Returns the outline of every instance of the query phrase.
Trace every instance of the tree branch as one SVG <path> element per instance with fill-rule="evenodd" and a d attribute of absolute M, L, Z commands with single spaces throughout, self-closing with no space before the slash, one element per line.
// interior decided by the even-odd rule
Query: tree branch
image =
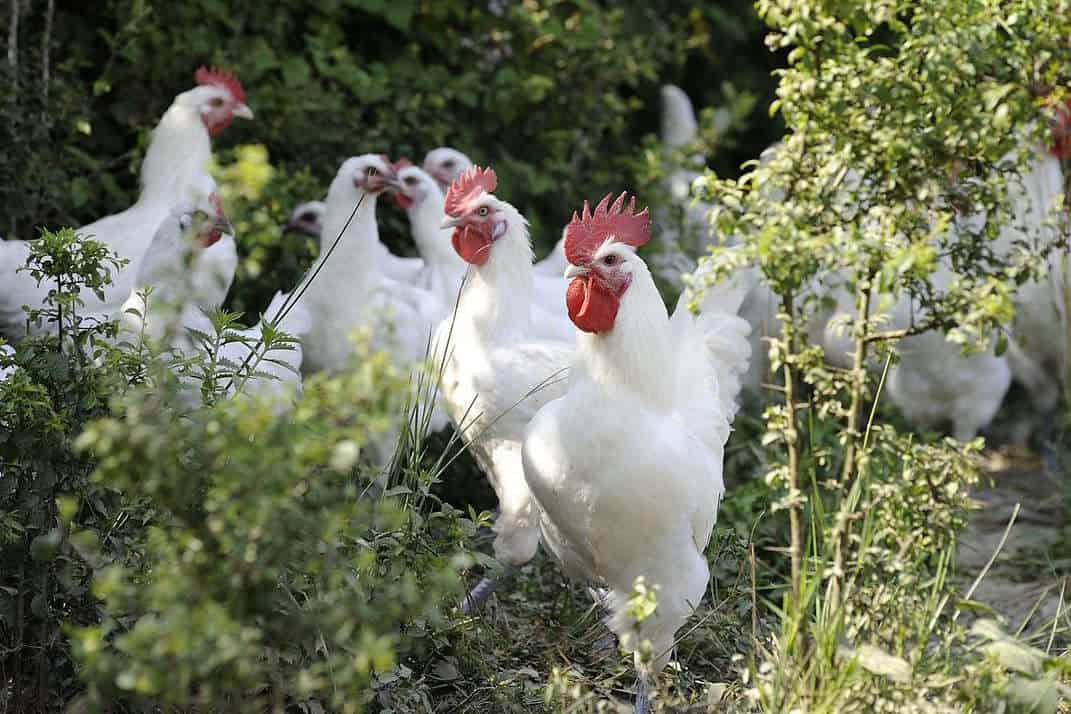
<path fill-rule="evenodd" d="M 50 78 L 50 63 L 51 37 L 53 20 L 55 5 L 55 0 L 48 0 L 46 9 L 45 22 L 42 40 L 42 93 L 47 98 L 49 92 Z"/>
<path fill-rule="evenodd" d="M 10 0 L 10 21 L 8 34 L 7 53 L 8 63 L 12 70 L 12 80 L 13 84 L 17 84 L 18 53 L 18 36 L 20 13 L 19 0 Z"/>

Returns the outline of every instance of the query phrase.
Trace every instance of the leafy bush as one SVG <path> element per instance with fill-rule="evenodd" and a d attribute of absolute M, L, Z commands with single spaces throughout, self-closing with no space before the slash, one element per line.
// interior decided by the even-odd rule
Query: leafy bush
<path fill-rule="evenodd" d="M 99 459 L 95 482 L 152 500 L 157 518 L 146 534 L 144 567 L 136 569 L 115 565 L 97 575 L 94 591 L 104 603 L 106 621 L 75 632 L 75 649 L 86 668 L 91 697 L 104 702 L 118 696 L 231 711 L 261 711 L 266 705 L 317 698 L 344 712 L 359 708 L 373 672 L 391 669 L 406 624 L 418 619 L 436 621 L 440 596 L 457 588 L 449 548 L 428 556 L 424 532 L 398 498 L 370 499 L 358 456 L 370 437 L 397 408 L 406 382 L 383 355 L 366 355 L 353 370 L 341 377 L 311 379 L 289 418 L 279 419 L 273 404 L 233 399 L 177 416 L 161 392 L 131 394 L 114 416 L 92 424 L 79 439 L 79 446 Z"/>
<path fill-rule="evenodd" d="M 544 250 L 552 245 L 573 204 L 560 196 L 596 196 L 624 184 L 646 191 L 637 169 L 643 135 L 658 132 L 658 84 L 677 81 L 703 104 L 726 103 L 725 86 L 767 97 L 773 86 L 767 71 L 777 60 L 761 50 L 760 26 L 749 3 L 737 0 L 702 9 L 680 1 L 607 3 L 595 0 L 510 3 L 345 1 L 321 3 L 278 2 L 270 15 L 229 0 L 199 0 L 181 4 L 134 0 L 107 0 L 90 9 L 57 7 L 46 39 L 42 6 L 26 7 L 19 29 L 17 74 L 0 76 L 15 92 L 8 93 L 4 126 L 17 153 L 0 171 L 1 212 L 24 238 L 32 225 L 80 224 L 127 206 L 136 188 L 137 168 L 151 128 L 175 95 L 189 87 L 194 67 L 214 61 L 234 69 L 243 80 L 257 119 L 217 136 L 217 148 L 231 142 L 264 144 L 280 172 L 288 175 L 309 169 L 322 193 L 342 158 L 379 149 L 418 160 L 431 147 L 450 143 L 495 166 L 516 205 L 533 221 L 533 237 Z M 770 124 L 761 118 L 750 126 L 748 142 L 718 156 L 719 167 L 732 168 L 770 141 Z M 35 148 L 48 144 L 64 147 L 60 161 L 37 162 Z M 52 49 L 50 79 L 43 80 L 41 43 Z"/>
<path fill-rule="evenodd" d="M 6 684 L 0 691 L 0 708 L 52 710 L 79 688 L 61 626 L 71 623 L 89 624 L 99 620 L 98 604 L 88 590 L 95 564 L 137 559 L 141 524 L 149 516 L 144 504 L 89 479 L 93 462 L 73 449 L 73 442 L 88 421 L 107 413 L 109 400 L 143 378 L 144 364 L 136 353 L 121 352 L 109 344 L 115 333 L 114 323 L 101 323 L 80 313 L 79 289 L 84 286 L 99 289 L 110 282 L 109 270 L 116 262 L 100 242 L 84 240 L 68 229 L 56 233 L 46 232 L 32 244 L 27 269 L 40 282 L 53 285 L 43 306 L 31 312 L 35 321 L 54 326 L 56 334 L 24 339 L 8 357 L 0 352 L 0 367 L 15 367 L 11 375 L 0 383 L 0 648 L 0 676 Z M 97 530 L 104 555 L 98 560 L 86 561 L 83 543 L 68 527 L 72 521 Z"/>

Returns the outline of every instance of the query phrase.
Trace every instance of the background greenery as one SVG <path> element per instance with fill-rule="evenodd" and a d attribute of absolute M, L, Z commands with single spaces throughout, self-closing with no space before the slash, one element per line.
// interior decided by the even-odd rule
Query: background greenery
<path fill-rule="evenodd" d="M 12 90 L 0 103 L 0 140 L 12 149 L 0 168 L 0 232 L 30 238 L 39 226 L 80 225 L 127 206 L 136 194 L 138 167 L 152 127 L 176 94 L 192 86 L 192 72 L 199 64 L 219 64 L 235 71 L 244 84 L 256 121 L 234 123 L 214 144 L 218 156 L 237 144 L 263 144 L 275 171 L 266 218 L 281 223 L 294 201 L 320 198 L 343 158 L 379 150 L 418 160 L 435 145 L 452 145 L 495 167 L 507 196 L 531 220 L 537 253 L 550 248 L 574 207 L 563 196 L 595 198 L 612 189 L 631 187 L 656 206 L 663 198 L 643 152 L 659 129 L 659 84 L 680 83 L 699 106 L 730 104 L 752 94 L 769 103 L 775 82 L 769 71 L 778 59 L 762 46 L 762 28 L 750 4 L 742 0 L 716 3 L 571 1 L 475 2 L 452 0 L 342 0 L 273 2 L 269 7 L 224 0 L 167 3 L 148 0 L 109 0 L 91 4 L 57 2 L 46 39 L 49 4 L 36 0 L 11 0 L 21 5 L 16 68 L 0 62 L 0 84 Z M 715 168 L 734 176 L 741 162 L 758 154 L 777 133 L 761 109 L 711 157 Z M 241 310 L 262 308 L 270 297 L 248 283 L 249 266 L 244 265 L 230 303 Z M 396 251 L 410 251 L 401 214 L 381 210 L 384 236 Z M 243 236 L 243 256 L 283 238 L 264 232 Z M 277 288 L 287 289 L 299 278 L 295 268 L 277 275 Z M 50 57 L 49 81 L 43 81 L 43 42 Z M 273 264 L 285 251 L 268 250 Z"/>

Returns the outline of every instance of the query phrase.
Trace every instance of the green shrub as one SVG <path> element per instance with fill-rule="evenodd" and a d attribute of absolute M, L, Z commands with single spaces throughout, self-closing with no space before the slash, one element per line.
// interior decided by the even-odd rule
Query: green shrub
<path fill-rule="evenodd" d="M 231 711 L 252 711 L 316 698 L 341 711 L 355 711 L 368 701 L 371 676 L 393 668 L 407 627 L 415 621 L 437 622 L 440 598 L 458 589 L 450 547 L 429 545 L 431 528 L 451 530 L 449 514 L 415 515 L 403 489 L 391 489 L 384 498 L 374 498 L 359 455 L 372 435 L 384 428 L 387 415 L 398 412 L 407 382 L 384 355 L 362 354 L 358 365 L 341 377 L 308 379 L 304 394 L 287 418 L 279 418 L 276 404 L 233 399 L 178 415 L 168 405 L 167 390 L 131 394 L 111 417 L 92 424 L 79 439 L 79 447 L 98 461 L 94 482 L 152 502 L 156 516 L 146 535 L 144 561 L 138 569 L 116 564 L 99 573 L 93 588 L 106 613 L 103 623 L 74 630 L 75 651 L 84 666 L 92 701 L 137 700 Z M 88 541 L 97 535 L 80 531 Z"/>
<path fill-rule="evenodd" d="M 9 358 L 0 353 L 0 367 L 15 366 L 14 372 L 0 384 L 0 650 L 0 675 L 7 684 L 0 692 L 0 710 L 54 710 L 80 688 L 61 629 L 65 623 L 89 624 L 99 620 L 98 603 L 88 590 L 96 565 L 138 559 L 142 523 L 150 516 L 146 504 L 90 480 L 93 462 L 73 449 L 73 442 L 88 421 L 107 413 L 109 400 L 144 378 L 145 365 L 138 353 L 122 352 L 111 345 L 116 326 L 82 315 L 78 292 L 83 285 L 99 289 L 110 282 L 109 271 L 117 262 L 102 243 L 79 237 L 71 230 L 46 232 L 32 244 L 27 269 L 50 290 L 45 304 L 32 312 L 36 321 L 53 324 L 57 334 L 23 339 Z M 81 540 L 71 534 L 72 521 L 98 531 L 101 556 L 87 561 Z"/>

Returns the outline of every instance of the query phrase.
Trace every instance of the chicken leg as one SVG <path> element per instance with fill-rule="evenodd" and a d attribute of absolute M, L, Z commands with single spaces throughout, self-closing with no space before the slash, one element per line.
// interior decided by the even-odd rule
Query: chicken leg
<path fill-rule="evenodd" d="M 516 566 L 509 565 L 504 567 L 498 578 L 485 577 L 465 596 L 460 605 L 462 613 L 467 616 L 471 615 L 480 608 L 486 599 L 495 591 L 499 580 L 510 576 L 516 571 Z"/>

